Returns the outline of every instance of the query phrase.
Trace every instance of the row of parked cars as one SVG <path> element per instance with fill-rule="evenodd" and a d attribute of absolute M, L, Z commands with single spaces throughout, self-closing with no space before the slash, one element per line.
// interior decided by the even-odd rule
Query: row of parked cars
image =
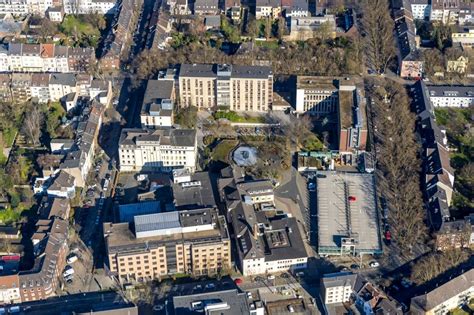
<path fill-rule="evenodd" d="M 66 283 L 71 284 L 73 281 L 75 271 L 73 267 L 70 265 L 72 264 L 78 260 L 78 256 L 75 254 L 73 253 L 69 255 L 66 260 L 67 264 L 63 272 L 63 277 L 66 282 Z"/>

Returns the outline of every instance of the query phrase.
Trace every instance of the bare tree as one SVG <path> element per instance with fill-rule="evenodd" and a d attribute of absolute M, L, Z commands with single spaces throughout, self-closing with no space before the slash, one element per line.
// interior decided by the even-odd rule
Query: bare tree
<path fill-rule="evenodd" d="M 388 0 L 363 0 L 361 6 L 361 12 L 363 12 L 362 25 L 367 62 L 368 67 L 380 74 L 384 73 L 390 61 L 395 55 L 395 44 L 393 36 L 393 32 L 394 24 L 389 12 Z"/>
<path fill-rule="evenodd" d="M 26 113 L 22 129 L 31 144 L 35 145 L 39 144 L 39 140 L 41 133 L 41 126 L 43 119 L 43 115 L 37 106 L 32 106 L 32 109 Z"/>

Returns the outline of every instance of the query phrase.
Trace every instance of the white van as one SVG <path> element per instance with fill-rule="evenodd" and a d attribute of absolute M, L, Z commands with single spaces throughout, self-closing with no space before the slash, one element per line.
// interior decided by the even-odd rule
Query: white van
<path fill-rule="evenodd" d="M 73 254 L 71 254 L 67 259 L 67 263 L 69 264 L 73 263 L 78 260 L 78 259 L 77 255 Z"/>
<path fill-rule="evenodd" d="M 70 275 L 74 274 L 74 270 L 75 269 L 72 268 L 68 269 L 63 272 L 63 277 L 65 277 L 65 278 Z"/>

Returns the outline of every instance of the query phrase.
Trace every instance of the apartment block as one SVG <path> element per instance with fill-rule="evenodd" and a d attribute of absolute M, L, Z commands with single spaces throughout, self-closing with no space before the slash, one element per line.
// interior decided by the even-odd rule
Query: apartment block
<path fill-rule="evenodd" d="M 321 295 L 324 303 L 327 304 L 343 303 L 349 301 L 352 293 L 357 281 L 358 275 L 350 273 L 337 273 L 333 274 L 326 274 L 321 280 Z"/>
<path fill-rule="evenodd" d="M 174 122 L 174 117 L 173 112 L 175 97 L 175 85 L 173 80 L 148 80 L 140 115 L 141 124 L 143 128 L 148 128 L 171 127 Z"/>
<path fill-rule="evenodd" d="M 281 1 L 279 0 L 256 0 L 256 4 L 255 15 L 256 19 L 269 18 L 275 19 L 281 16 L 282 10 L 281 5 Z"/>
<path fill-rule="evenodd" d="M 474 86 L 444 86 L 428 85 L 429 99 L 434 107 L 468 107 L 474 104 Z"/>
<path fill-rule="evenodd" d="M 202 209 L 178 211 L 135 216 L 133 224 L 133 233 L 128 223 L 104 223 L 104 229 L 107 254 L 110 271 L 122 281 L 137 280 L 150 280 L 177 273 L 183 273 L 197 275 L 215 274 L 220 270 L 230 268 L 231 262 L 230 242 L 225 218 L 219 215 L 215 209 L 206 208 Z"/>
<path fill-rule="evenodd" d="M 120 171 L 157 170 L 170 170 L 176 168 L 184 168 L 193 172 L 196 168 L 197 148 L 196 131 L 188 129 L 179 129 L 166 128 L 157 130 L 143 129 L 123 129 L 121 135 L 119 142 L 119 149 Z"/>
<path fill-rule="evenodd" d="M 84 0 L 80 1 L 62 0 L 57 1 L 53 0 L 2 0 L 0 3 L 0 14 L 26 15 L 30 14 L 34 14 L 42 16 L 46 16 L 50 8 L 63 8 L 66 14 L 90 14 L 95 13 L 104 15 L 105 14 L 113 14 L 116 7 L 116 0 Z"/>
<path fill-rule="evenodd" d="M 61 73 L 72 72 L 83 72 L 87 70 L 91 64 L 95 63 L 95 53 L 93 48 L 75 48 L 50 44 L 33 44 L 11 43 L 8 46 L 8 53 L 6 59 L 4 54 L 0 54 L 2 60 L 6 60 L 2 62 L 0 70 L 4 71 L 21 72 L 57 72 Z"/>
<path fill-rule="evenodd" d="M 296 96 L 295 111 L 298 113 L 308 113 L 312 115 L 325 115 L 337 112 L 337 108 L 339 103 L 339 88 L 338 79 L 323 77 L 302 76 L 298 76 L 296 82 Z"/>
<path fill-rule="evenodd" d="M 224 108 L 235 111 L 244 111 L 263 112 L 267 111 L 271 108 L 273 92 L 273 74 L 270 67 L 260 66 L 253 66 L 197 64 L 183 64 L 180 69 L 179 76 L 179 91 L 180 107 L 195 106 L 201 109 Z"/>
<path fill-rule="evenodd" d="M 436 287 L 422 295 L 411 298 L 410 309 L 410 313 L 416 315 L 425 315 L 448 314 L 455 309 L 469 303 L 470 299 L 474 298 L 474 269 L 470 269 L 462 274 L 450 280 L 442 285 L 436 284 Z"/>
<path fill-rule="evenodd" d="M 335 38 L 336 36 L 336 19 L 334 15 L 323 15 L 325 16 L 307 17 L 291 17 L 290 21 L 289 30 L 289 35 L 285 36 L 285 39 L 290 41 L 303 40 L 307 40 L 312 38 L 316 38 L 321 35 L 318 31 L 325 27 L 327 34 L 326 35 Z"/>

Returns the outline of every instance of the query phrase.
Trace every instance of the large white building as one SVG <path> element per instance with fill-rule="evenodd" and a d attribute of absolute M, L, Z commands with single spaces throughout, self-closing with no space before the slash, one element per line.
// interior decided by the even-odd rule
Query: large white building
<path fill-rule="evenodd" d="M 296 82 L 296 96 L 295 111 L 298 113 L 309 113 L 313 115 L 325 115 L 337 112 L 338 100 L 338 86 L 337 79 L 325 77 L 298 76 Z"/>
<path fill-rule="evenodd" d="M 348 272 L 343 272 L 339 273 L 327 274 L 321 279 L 321 296 L 323 300 L 324 304 L 332 304 L 348 302 L 350 298 L 356 284 L 357 278 L 357 274 L 353 274 Z"/>
<path fill-rule="evenodd" d="M 175 84 L 173 80 L 164 79 L 162 80 L 149 80 L 147 84 L 147 89 L 146 89 L 140 115 L 141 125 L 144 128 L 151 128 L 170 127 L 173 125 L 174 121 L 173 111 L 175 98 Z"/>
<path fill-rule="evenodd" d="M 430 85 L 432 86 L 427 86 L 431 103 L 436 107 L 466 107 L 474 105 L 474 86 L 438 86 Z"/>
<path fill-rule="evenodd" d="M 127 171 L 154 170 L 171 170 L 177 168 L 184 168 L 194 172 L 196 168 L 197 145 L 196 136 L 196 131 L 188 129 L 178 129 L 166 128 L 164 129 L 151 130 L 145 129 L 123 129 L 121 135 L 119 143 L 119 149 L 120 171 Z"/>

